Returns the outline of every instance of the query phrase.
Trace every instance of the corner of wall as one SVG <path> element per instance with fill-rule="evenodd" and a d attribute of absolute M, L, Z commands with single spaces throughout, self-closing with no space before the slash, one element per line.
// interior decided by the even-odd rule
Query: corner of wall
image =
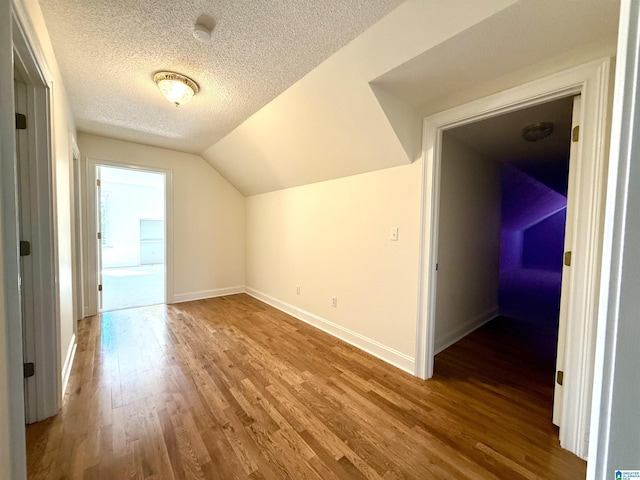
<path fill-rule="evenodd" d="M 413 375 L 415 368 L 415 359 L 394 349 L 380 343 L 365 336 L 319 316 L 290 304 L 279 300 L 266 294 L 251 288 L 247 287 L 245 289 L 246 293 L 259 300 L 293 317 L 325 332 L 382 360 L 404 371 Z"/>
<path fill-rule="evenodd" d="M 410 162 L 416 162 L 421 156 L 422 117 L 415 111 L 413 107 L 389 93 L 382 87 L 370 81 L 369 85 L 395 133 L 398 140 L 401 144 Z"/>

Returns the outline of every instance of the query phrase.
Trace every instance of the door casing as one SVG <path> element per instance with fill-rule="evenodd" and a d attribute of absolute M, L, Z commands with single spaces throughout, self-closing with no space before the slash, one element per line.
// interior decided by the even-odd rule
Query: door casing
<path fill-rule="evenodd" d="M 423 130 L 423 175 L 421 215 L 419 299 L 416 338 L 415 375 L 426 380 L 433 375 L 435 351 L 434 345 L 438 224 L 441 150 L 443 131 L 462 125 L 568 96 L 582 95 L 582 111 L 580 117 L 581 140 L 575 166 L 576 188 L 571 202 L 576 206 L 575 222 L 571 225 L 573 242 L 572 277 L 567 310 L 567 334 L 563 412 L 559 439 L 562 446 L 583 458 L 587 456 L 598 303 L 606 172 L 607 120 L 610 62 L 608 58 L 580 66 L 425 118 Z"/>
<path fill-rule="evenodd" d="M 165 178 L 165 300 L 166 304 L 173 303 L 174 294 L 173 287 L 173 231 L 172 170 L 151 166 L 127 163 L 88 157 L 86 161 L 86 192 L 85 201 L 86 213 L 84 217 L 86 221 L 84 238 L 89 239 L 86 243 L 85 282 L 85 315 L 96 315 L 99 311 L 99 293 L 97 287 L 100 282 L 99 262 L 98 258 L 99 250 L 97 235 L 99 228 L 97 210 L 97 196 L 96 181 L 97 166 L 109 166 L 164 174 Z"/>

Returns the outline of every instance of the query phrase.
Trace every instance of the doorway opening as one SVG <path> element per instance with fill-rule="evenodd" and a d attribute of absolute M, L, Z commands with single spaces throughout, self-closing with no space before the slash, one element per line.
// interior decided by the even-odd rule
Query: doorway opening
<path fill-rule="evenodd" d="M 443 133 L 440 174 L 440 204 L 438 232 L 438 278 L 436 290 L 435 339 L 436 352 L 440 352 L 478 328 L 482 330 L 465 342 L 464 348 L 484 352 L 469 368 L 469 374 L 490 382 L 507 383 L 522 400 L 544 405 L 551 424 L 552 412 L 559 417 L 560 409 L 554 407 L 554 390 L 557 355 L 561 365 L 563 352 L 557 350 L 561 318 L 561 296 L 570 166 L 572 119 L 580 97 L 570 96 L 457 127 Z M 543 125 L 551 132 L 549 136 L 532 141 L 523 138 L 523 128 L 533 125 Z M 456 360 L 451 357 L 469 358 L 459 347 L 447 353 L 446 364 Z M 561 392 L 555 394 L 561 406 Z M 436 359 L 435 374 L 439 364 Z"/>
<path fill-rule="evenodd" d="M 571 253 L 570 269 L 563 271 L 562 288 L 569 287 L 561 314 L 566 316 L 565 329 L 559 331 L 558 347 L 567 346 L 564 350 L 560 443 L 562 447 L 585 459 L 588 451 L 591 404 L 595 355 L 595 339 L 600 291 L 600 263 L 602 258 L 603 220 L 606 179 L 607 102 L 609 91 L 610 60 L 604 59 L 570 69 L 469 103 L 428 117 L 424 120 L 422 217 L 421 226 L 420 288 L 416 338 L 416 376 L 428 380 L 433 374 L 436 350 L 435 337 L 436 289 L 438 282 L 438 217 L 441 192 L 440 179 L 442 140 L 446 131 L 474 122 L 571 96 L 580 95 L 581 113 L 572 117 L 579 127 L 579 132 L 575 158 L 571 160 L 571 165 L 568 209 L 567 224 L 565 243 Z"/>
<path fill-rule="evenodd" d="M 99 230 L 98 241 L 99 311 L 109 311 L 158 304 L 166 302 L 166 240 L 166 175 L 162 173 L 104 165 L 96 165 L 97 182 L 96 201 Z"/>

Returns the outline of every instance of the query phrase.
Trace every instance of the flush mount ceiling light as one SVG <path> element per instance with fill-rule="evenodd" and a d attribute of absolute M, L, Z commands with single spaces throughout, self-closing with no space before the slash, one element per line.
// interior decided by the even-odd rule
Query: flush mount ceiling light
<path fill-rule="evenodd" d="M 522 135 L 524 139 L 531 142 L 535 142 L 539 140 L 543 139 L 549 136 L 553 133 L 554 128 L 554 124 L 551 122 L 538 122 L 540 123 L 531 124 L 524 127 L 522 131 Z"/>
<path fill-rule="evenodd" d="M 183 75 L 173 72 L 162 71 L 154 74 L 154 80 L 164 97 L 169 101 L 177 106 L 183 105 L 189 102 L 194 95 L 199 91 L 198 85 L 191 79 Z"/>

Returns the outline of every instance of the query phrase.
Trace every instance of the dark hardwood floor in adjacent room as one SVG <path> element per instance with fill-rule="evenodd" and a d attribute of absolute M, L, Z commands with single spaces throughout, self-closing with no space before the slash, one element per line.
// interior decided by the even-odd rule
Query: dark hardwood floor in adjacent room
<path fill-rule="evenodd" d="M 558 447 L 557 431 L 550 422 L 552 383 L 544 372 L 548 365 L 522 356 L 517 339 L 507 341 L 491 323 L 437 356 L 435 377 L 425 383 L 244 294 L 201 301 L 112 312 L 80 321 L 78 349 L 63 408 L 58 417 L 27 427 L 29 479 L 293 479 L 558 479 L 585 478 L 585 462 Z"/>

